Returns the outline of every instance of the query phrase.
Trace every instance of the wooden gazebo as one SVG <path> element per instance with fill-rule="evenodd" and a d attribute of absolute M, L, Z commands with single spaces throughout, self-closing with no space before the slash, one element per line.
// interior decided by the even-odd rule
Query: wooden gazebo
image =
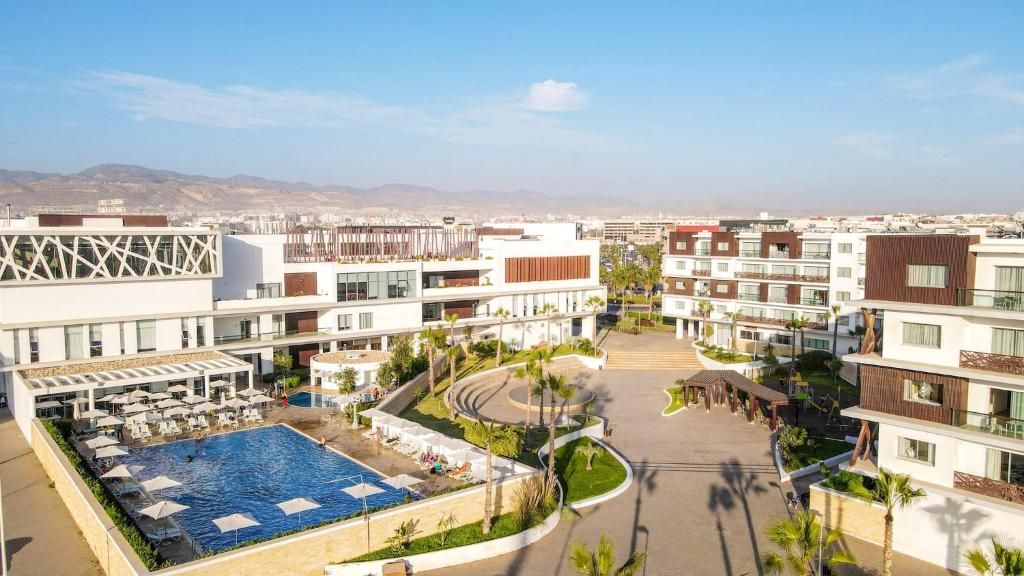
<path fill-rule="evenodd" d="M 788 404 L 788 397 L 783 393 L 753 381 L 737 372 L 729 370 L 703 370 L 683 382 L 684 399 L 688 404 L 690 400 L 690 388 L 702 388 L 705 393 L 705 406 L 708 411 L 712 405 L 730 405 L 732 411 L 736 412 L 739 408 L 738 392 L 743 391 L 750 397 L 751 407 L 747 414 L 748 421 L 753 421 L 755 412 L 759 411 L 762 401 L 769 403 L 771 408 L 770 428 L 774 431 L 777 427 L 778 421 L 777 410 L 778 406 Z"/>

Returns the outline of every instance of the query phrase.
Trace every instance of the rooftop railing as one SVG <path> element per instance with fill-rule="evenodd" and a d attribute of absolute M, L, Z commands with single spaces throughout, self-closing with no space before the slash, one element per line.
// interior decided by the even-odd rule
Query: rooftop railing
<path fill-rule="evenodd" d="M 1024 292 L 1010 291 L 969 289 L 957 289 L 957 306 L 963 306 L 1013 311 L 1024 311 Z"/>
<path fill-rule="evenodd" d="M 954 471 L 954 487 L 960 489 L 988 496 L 1015 503 L 1024 505 L 1024 485 L 1010 483 L 957 471 Z"/>
<path fill-rule="evenodd" d="M 1020 439 L 1024 439 L 1024 420 L 1021 420 L 999 415 L 979 413 L 959 410 L 951 410 L 951 425 L 960 428 L 984 432 L 999 436 Z"/>
<path fill-rule="evenodd" d="M 819 306 L 826 306 L 828 303 L 827 299 L 823 298 L 816 298 L 812 297 L 808 298 L 800 298 L 800 302 L 802 305 Z"/>

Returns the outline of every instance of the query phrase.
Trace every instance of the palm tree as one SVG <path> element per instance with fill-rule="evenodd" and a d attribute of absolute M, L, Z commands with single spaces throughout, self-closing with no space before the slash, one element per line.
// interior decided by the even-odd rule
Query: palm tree
<path fill-rule="evenodd" d="M 450 382 L 449 387 L 449 416 L 453 423 L 456 419 L 455 398 L 456 374 L 456 361 L 461 348 L 457 345 L 453 344 L 445 350 L 449 361 L 449 378 Z"/>
<path fill-rule="evenodd" d="M 701 299 L 698 304 L 698 310 L 703 318 L 703 323 L 702 330 L 705 330 L 708 325 L 708 319 L 713 308 L 713 306 L 707 299 Z M 705 346 L 710 343 L 705 342 Z M 699 333 L 698 336 L 702 336 Z"/>
<path fill-rule="evenodd" d="M 502 307 L 498 307 L 493 313 L 493 316 L 498 319 L 499 324 L 498 329 L 498 339 L 496 353 L 496 367 L 500 367 L 502 360 L 503 334 L 503 327 L 504 323 L 510 316 L 510 312 Z"/>
<path fill-rule="evenodd" d="M 985 551 L 979 547 L 971 549 L 964 554 L 964 558 L 971 568 L 973 572 L 979 576 L 1024 576 L 1024 549 L 1013 546 L 1007 546 L 994 535 L 991 539 L 991 556 L 987 555 Z"/>
<path fill-rule="evenodd" d="M 451 344 L 454 345 L 456 341 L 455 332 L 456 324 L 460 317 L 457 313 L 453 313 L 444 315 L 444 320 L 449 324 Z"/>
<path fill-rule="evenodd" d="M 594 345 L 597 346 L 597 337 L 598 333 L 597 328 L 597 314 L 599 310 L 605 308 L 606 302 L 597 295 L 593 295 L 585 301 L 584 305 L 589 309 L 592 315 L 593 325 L 592 337 L 591 340 Z"/>
<path fill-rule="evenodd" d="M 540 380 L 542 376 L 542 368 L 538 359 L 531 357 L 526 364 L 517 368 L 514 373 L 515 377 L 526 382 L 527 394 L 526 420 L 524 429 L 528 434 L 531 426 L 532 408 L 532 401 L 534 394 L 534 383 Z M 543 402 L 543 395 L 540 400 Z M 542 410 L 541 416 L 544 415 Z"/>
<path fill-rule="evenodd" d="M 492 420 L 490 423 L 472 422 L 467 430 L 467 439 L 482 447 L 486 450 L 485 494 L 483 523 L 482 530 L 483 534 L 490 533 L 493 514 L 493 455 L 512 457 L 518 456 L 520 450 L 521 438 L 518 430 L 510 426 L 496 426 Z"/>
<path fill-rule="evenodd" d="M 653 304 L 654 288 L 661 279 L 661 271 L 660 264 L 653 263 L 642 271 L 639 279 L 644 289 L 648 302 L 649 319 L 653 319 Z"/>
<path fill-rule="evenodd" d="M 911 479 L 909 475 L 903 474 L 895 474 L 883 468 L 879 470 L 874 489 L 874 499 L 886 507 L 883 544 L 883 563 L 882 576 L 891 576 L 892 572 L 893 550 L 893 509 L 901 509 L 926 496 L 925 490 L 916 489 L 911 486 Z"/>
<path fill-rule="evenodd" d="M 550 328 L 551 326 L 551 321 L 553 314 L 557 311 L 557 307 L 553 304 L 547 301 L 540 309 L 540 313 L 546 316 L 546 342 L 549 348 L 552 348 Z"/>
<path fill-rule="evenodd" d="M 603 533 L 596 549 L 592 550 L 579 540 L 572 543 L 569 561 L 579 576 L 631 576 L 638 573 L 643 567 L 646 559 L 646 553 L 636 552 L 631 555 L 624 564 L 617 568 L 612 568 L 615 562 L 613 546 Z"/>
<path fill-rule="evenodd" d="M 567 384 L 565 376 L 561 374 L 556 375 L 548 373 L 544 380 L 547 388 L 551 395 L 551 404 L 549 409 L 548 436 L 548 465 L 546 483 L 547 493 L 552 497 L 555 478 L 555 445 L 554 447 L 557 420 L 555 416 L 555 400 L 556 396 L 564 401 L 572 398 L 576 392 L 575 388 Z M 559 415 L 563 414 L 560 409 Z"/>
<path fill-rule="evenodd" d="M 785 328 L 791 330 L 790 357 L 790 377 L 792 377 L 796 369 L 796 347 L 797 331 L 801 331 L 801 341 L 802 339 L 803 330 L 807 327 L 808 321 L 802 317 L 800 318 L 793 318 L 786 323 Z M 801 348 L 803 348 L 803 344 L 801 342 Z"/>
<path fill-rule="evenodd" d="M 833 569 L 842 564 L 852 564 L 857 562 L 852 555 L 836 547 L 843 534 L 838 530 L 832 530 L 824 535 L 818 517 L 806 510 L 798 510 L 792 518 L 787 517 L 777 520 L 766 531 L 769 540 L 781 549 L 783 554 L 769 552 L 762 555 L 761 562 L 766 574 L 772 575 L 784 573 L 789 567 L 789 573 L 801 576 L 810 576 L 816 573 L 812 564 L 820 549 L 821 560 Z"/>
<path fill-rule="evenodd" d="M 725 312 L 725 316 L 730 319 L 730 351 L 737 352 L 736 339 L 736 331 L 738 319 L 740 315 L 739 312 L 729 311 Z"/>
<path fill-rule="evenodd" d="M 832 315 L 835 320 L 833 326 L 833 331 L 832 354 L 835 359 L 837 352 L 837 346 L 839 321 L 839 313 L 841 310 L 841 306 L 838 304 L 833 304 L 831 308 Z"/>
<path fill-rule="evenodd" d="M 428 381 L 430 393 L 433 396 L 435 392 L 435 365 L 437 351 L 441 349 L 444 345 L 445 335 L 444 331 L 433 327 L 428 327 L 421 330 L 420 337 L 422 344 L 426 347 L 428 356 Z"/>

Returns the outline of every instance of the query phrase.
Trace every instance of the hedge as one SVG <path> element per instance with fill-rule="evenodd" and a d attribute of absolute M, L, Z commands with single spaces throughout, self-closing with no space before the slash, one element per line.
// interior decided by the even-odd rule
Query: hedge
<path fill-rule="evenodd" d="M 168 562 L 161 562 L 161 557 L 156 547 L 147 539 L 106 486 L 86 463 L 80 454 L 67 439 L 67 435 L 70 431 L 70 423 L 62 420 L 58 424 L 44 419 L 41 423 L 88 487 L 111 520 L 131 546 L 147 569 L 152 571 L 172 564 Z"/>

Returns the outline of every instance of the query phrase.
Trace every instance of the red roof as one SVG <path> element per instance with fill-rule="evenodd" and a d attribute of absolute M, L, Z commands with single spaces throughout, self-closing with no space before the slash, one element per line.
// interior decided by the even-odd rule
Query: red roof
<path fill-rule="evenodd" d="M 717 225 L 675 225 L 675 231 L 680 232 L 697 232 L 708 231 L 715 232 L 720 231 L 720 227 Z"/>

